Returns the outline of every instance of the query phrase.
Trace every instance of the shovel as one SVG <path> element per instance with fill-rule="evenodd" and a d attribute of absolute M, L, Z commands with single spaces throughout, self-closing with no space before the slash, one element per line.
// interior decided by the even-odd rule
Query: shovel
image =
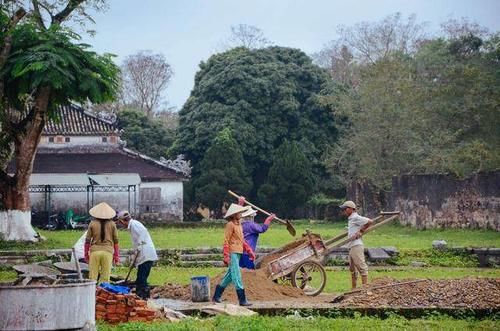
<path fill-rule="evenodd" d="M 286 225 L 288 231 L 292 236 L 296 236 L 296 231 L 292 224 L 287 220 L 283 220 L 275 216 L 275 220 L 284 225 Z M 246 200 L 245 199 L 245 203 L 250 206 L 263 213 L 269 216 L 271 215 L 270 213 L 258 207 Z M 233 196 L 239 199 L 241 197 L 240 196 L 228 189 L 228 193 Z"/>
<path fill-rule="evenodd" d="M 121 284 L 126 284 L 128 280 L 131 273 L 131 272 L 135 266 L 135 264 L 137 260 L 139 253 L 139 251 L 137 250 L 135 250 L 135 255 L 132 263 L 129 268 L 129 270 L 125 279 L 124 280 L 120 280 L 114 283 L 118 285 Z"/>

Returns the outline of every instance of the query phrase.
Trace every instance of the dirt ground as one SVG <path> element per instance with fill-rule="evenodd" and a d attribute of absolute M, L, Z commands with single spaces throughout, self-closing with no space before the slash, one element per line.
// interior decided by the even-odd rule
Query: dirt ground
<path fill-rule="evenodd" d="M 331 303 L 331 307 L 426 307 L 449 308 L 469 308 L 478 309 L 489 308 L 500 309 L 500 279 L 473 278 L 444 280 L 424 280 L 416 283 L 404 284 L 378 289 L 379 286 L 412 281 L 416 279 L 398 280 L 387 278 L 381 278 L 373 281 L 369 286 L 361 288 L 359 292 L 346 295 L 335 304 Z M 291 307 L 295 304 L 308 303 L 315 303 L 319 306 L 324 306 L 326 302 L 330 302 L 335 296 L 322 294 L 316 297 L 307 297 L 301 290 L 288 286 L 276 284 L 265 277 L 261 271 L 243 271 L 243 281 L 246 288 L 247 297 L 250 301 L 263 302 L 281 302 Z M 153 290 L 153 298 L 168 298 L 187 301 L 191 300 L 191 290 L 189 285 L 166 284 Z M 222 298 L 228 302 L 237 303 L 236 294 L 233 287 L 228 287 Z M 217 282 L 223 277 L 222 273 L 211 281 L 213 291 Z"/>
<path fill-rule="evenodd" d="M 288 300 L 295 298 L 308 298 L 302 290 L 289 286 L 280 285 L 267 278 L 264 272 L 260 270 L 250 270 L 242 269 L 242 276 L 243 282 L 245 289 L 246 295 L 249 300 L 267 301 Z M 152 292 L 153 298 L 167 298 L 183 300 L 191 300 L 191 290 L 190 285 L 181 285 L 168 283 L 160 287 L 155 288 Z M 236 293 L 233 286 L 228 286 L 221 299 L 236 303 L 237 299 Z M 211 280 L 211 293 L 214 293 L 215 287 L 222 279 L 225 273 L 225 271 Z"/>
<path fill-rule="evenodd" d="M 380 286 L 405 282 L 412 281 L 411 279 L 398 281 L 390 278 L 377 279 L 359 292 L 347 295 L 339 302 L 339 306 L 346 307 L 385 307 L 389 306 L 398 307 L 438 307 L 445 308 L 449 307 L 482 309 L 485 308 L 500 308 L 500 279 L 471 278 L 447 280 L 425 280 L 421 282 L 400 285 L 377 289 Z"/>

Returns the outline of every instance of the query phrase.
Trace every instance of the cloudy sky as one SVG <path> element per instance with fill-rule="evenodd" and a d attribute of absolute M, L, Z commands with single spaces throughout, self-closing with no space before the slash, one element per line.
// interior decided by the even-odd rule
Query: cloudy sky
<path fill-rule="evenodd" d="M 229 35 L 231 25 L 246 24 L 255 26 L 261 29 L 269 40 L 278 45 L 299 48 L 309 54 L 316 52 L 325 44 L 336 37 L 336 26 L 341 25 L 351 25 L 363 21 L 377 21 L 388 15 L 399 12 L 406 16 L 415 13 L 418 20 L 428 22 L 430 31 L 438 31 L 439 23 L 451 18 L 467 17 L 494 31 L 500 30 L 500 0 L 309 0 L 114 0 L 110 0 L 109 10 L 95 15 L 96 25 L 92 27 L 98 33 L 93 37 L 84 39 L 99 52 L 108 52 L 118 55 L 116 60 L 119 65 L 123 58 L 140 50 L 148 50 L 158 53 L 163 53 L 176 72 L 167 90 L 167 99 L 170 106 L 181 108 L 193 86 L 194 75 L 198 69 L 198 64 L 220 49 L 221 44 Z"/>

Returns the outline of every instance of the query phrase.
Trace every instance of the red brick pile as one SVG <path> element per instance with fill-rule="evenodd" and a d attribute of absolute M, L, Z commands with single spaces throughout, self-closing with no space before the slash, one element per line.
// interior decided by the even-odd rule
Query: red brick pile
<path fill-rule="evenodd" d="M 153 321 L 156 317 L 156 311 L 147 307 L 147 302 L 134 294 L 122 295 L 112 293 L 99 287 L 96 290 L 96 319 L 106 321 L 110 323 L 114 323 L 138 321 Z"/>

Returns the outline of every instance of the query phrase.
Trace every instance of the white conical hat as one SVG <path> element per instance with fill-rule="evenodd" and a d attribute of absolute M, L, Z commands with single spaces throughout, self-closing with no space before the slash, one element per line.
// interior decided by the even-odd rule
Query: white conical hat
<path fill-rule="evenodd" d="M 227 218 L 235 214 L 240 213 L 241 213 L 247 210 L 248 207 L 241 206 L 237 204 L 232 203 L 228 209 L 224 217 L 225 218 Z"/>
<path fill-rule="evenodd" d="M 112 219 L 116 214 L 115 210 L 108 205 L 107 203 L 103 202 L 95 206 L 89 210 L 89 214 L 94 217 L 100 219 Z"/>
<path fill-rule="evenodd" d="M 247 211 L 243 212 L 242 217 L 245 218 L 243 217 L 253 216 L 251 215 L 255 216 L 257 213 L 258 212 L 250 207 L 249 208 L 248 206 Z"/>

